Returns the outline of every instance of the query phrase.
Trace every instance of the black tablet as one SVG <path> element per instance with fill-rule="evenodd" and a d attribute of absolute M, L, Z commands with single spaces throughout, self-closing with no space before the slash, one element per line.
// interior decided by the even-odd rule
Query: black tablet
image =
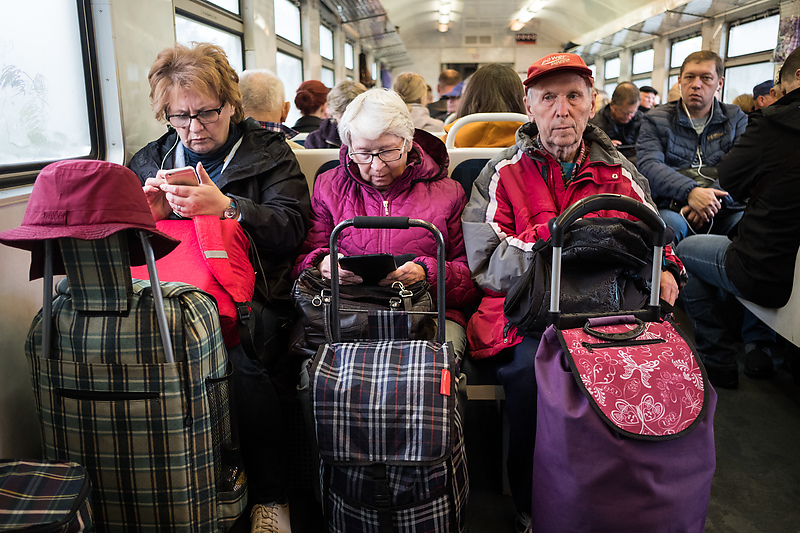
<path fill-rule="evenodd" d="M 365 284 L 376 284 L 397 268 L 395 261 L 395 257 L 391 254 L 383 253 L 377 254 L 369 254 L 343 257 L 338 261 L 341 268 L 351 271 L 362 278 Z"/>

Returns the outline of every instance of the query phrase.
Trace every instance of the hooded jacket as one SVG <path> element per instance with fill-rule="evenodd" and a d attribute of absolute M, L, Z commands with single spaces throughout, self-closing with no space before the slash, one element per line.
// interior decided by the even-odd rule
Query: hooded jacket
<path fill-rule="evenodd" d="M 310 149 L 322 149 L 339 148 L 342 144 L 338 131 L 338 123 L 334 118 L 329 118 L 322 121 L 318 129 L 309 133 L 306 138 L 303 147 Z"/>
<path fill-rule="evenodd" d="M 294 155 L 281 134 L 267 131 L 249 117 L 240 124 L 243 134 L 241 143 L 216 182 L 217 188 L 237 201 L 241 213 L 240 223 L 256 244 L 266 284 L 259 279 L 255 285 L 265 303 L 289 302 L 289 275 L 299 246 L 302 242 L 307 229 L 310 199 L 306 180 Z M 142 183 L 154 176 L 160 168 L 174 168 L 177 132 L 171 128 L 165 135 L 147 145 L 135 154 L 128 167 L 138 175 Z M 262 269 L 254 263 L 255 271 L 261 273 Z"/>
<path fill-rule="evenodd" d="M 725 269 L 729 278 L 746 299 L 767 307 L 780 307 L 786 304 L 791 294 L 796 256 L 800 242 L 800 164 L 794 164 L 783 174 L 775 175 L 751 205 L 745 210 L 726 254 Z M 790 158 L 797 162 L 800 156 L 800 89 L 796 89 L 769 106 L 751 114 L 749 125 L 737 143 L 719 165 L 720 182 L 734 197 L 749 198 L 754 188 Z"/>
<path fill-rule="evenodd" d="M 320 175 L 315 183 L 312 199 L 311 225 L 294 273 L 296 278 L 302 269 L 317 265 L 330 251 L 328 245 L 333 228 L 341 221 L 358 216 L 406 216 L 431 222 L 442 232 L 445 243 L 445 271 L 446 305 L 449 309 L 462 307 L 475 302 L 481 295 L 472 281 L 466 261 L 460 218 L 466 200 L 464 191 L 458 183 L 448 177 L 447 168 L 449 159 L 444 145 L 436 138 L 421 130 L 416 130 L 406 169 L 383 194 L 370 184 L 362 180 L 357 166 L 349 160 L 346 145 L 340 148 L 340 165 Z M 424 228 L 412 228 L 405 230 L 374 229 L 365 231 L 349 227 L 341 233 L 339 241 L 340 251 L 345 256 L 375 253 L 415 254 L 415 261 L 424 266 L 435 297 L 437 282 L 436 244 L 432 235 Z M 448 315 L 463 324 L 463 318 L 449 310 Z"/>
<path fill-rule="evenodd" d="M 518 130 L 516 145 L 506 149 L 490 161 L 475 181 L 471 197 L 462 217 L 468 262 L 475 281 L 485 294 L 477 310 L 468 323 L 467 336 L 471 355 L 475 358 L 489 357 L 522 341 L 515 327 L 511 326 L 503 312 L 505 296 L 515 280 L 526 271 L 532 260 L 532 249 L 537 240 L 549 238 L 548 222 L 578 200 L 595 194 L 606 193 L 622 194 L 643 202 L 655 210 L 647 181 L 628 160 L 620 156 L 608 139 L 595 125 L 588 124 L 583 134 L 583 142 L 588 144 L 588 155 L 565 187 L 560 164 L 550 154 L 538 148 L 535 139 L 538 131 L 534 123 L 527 123 Z M 666 246 L 665 253 L 670 271 L 677 281 L 683 267 Z M 630 214 L 611 210 L 594 213 L 586 216 L 632 218 Z"/>
<path fill-rule="evenodd" d="M 442 120 L 435 119 L 431 117 L 428 108 L 418 103 L 407 104 L 409 109 L 414 127 L 432 133 L 439 133 L 444 131 L 444 124 Z"/>
<path fill-rule="evenodd" d="M 747 116 L 738 106 L 721 103 L 715 99 L 712 106 L 713 114 L 701 135 L 697 135 L 680 99 L 655 108 L 643 115 L 636 148 L 637 168 L 649 180 L 654 200 L 661 207 L 668 207 L 672 199 L 685 206 L 690 190 L 700 185 L 692 179 L 677 172 L 692 167 L 716 167 L 737 141 L 747 125 Z"/>

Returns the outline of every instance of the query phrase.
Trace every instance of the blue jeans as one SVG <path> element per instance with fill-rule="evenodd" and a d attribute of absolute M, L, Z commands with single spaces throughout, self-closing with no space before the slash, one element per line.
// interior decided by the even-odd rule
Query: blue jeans
<path fill-rule="evenodd" d="M 534 366 L 535 355 L 539 345 L 539 339 L 527 337 L 519 344 L 503 351 L 489 360 L 496 360 L 495 372 L 498 380 L 504 388 L 506 413 L 509 421 L 509 434 L 507 468 L 512 497 L 518 511 L 531 514 L 533 453 L 535 444 L 536 426 L 537 390 Z"/>
<path fill-rule="evenodd" d="M 674 230 L 675 236 L 674 242 L 679 243 L 685 238 L 694 234 L 694 232 L 680 213 L 669 209 L 659 209 L 659 214 L 666 224 Z M 740 219 L 742 215 L 743 211 L 727 211 L 717 215 L 713 220 L 713 224 L 709 231 L 705 228 L 701 229 L 699 233 L 703 234 L 707 232 L 713 235 L 719 235 L 723 236 L 727 235 Z"/>
<path fill-rule="evenodd" d="M 732 368 L 737 367 L 736 358 L 737 353 L 723 313 L 726 293 L 736 296 L 742 295 L 727 276 L 724 264 L 730 241 L 726 236 L 716 235 L 689 236 L 678 244 L 676 252 L 688 271 L 689 279 L 682 293 L 684 305 L 692 323 L 697 348 L 703 361 L 709 366 Z M 743 343 L 772 344 L 776 341 L 776 333 L 745 308 L 741 333 Z"/>

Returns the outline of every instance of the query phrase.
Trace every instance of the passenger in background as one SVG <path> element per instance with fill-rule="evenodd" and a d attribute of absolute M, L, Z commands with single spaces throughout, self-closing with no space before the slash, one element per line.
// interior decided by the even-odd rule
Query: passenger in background
<path fill-rule="evenodd" d="M 772 95 L 772 91 L 774 84 L 773 80 L 767 80 L 753 87 L 753 95 L 755 102 L 755 109 L 762 109 L 774 103 L 778 98 Z"/>
<path fill-rule="evenodd" d="M 282 134 L 289 145 L 292 149 L 302 149 L 303 146 L 290 140 L 299 133 L 284 124 L 291 107 L 291 103 L 285 100 L 285 91 L 283 82 L 273 73 L 266 69 L 250 69 L 242 72 L 239 79 L 239 86 L 242 93 L 242 103 L 244 115 L 253 118 L 266 130 Z"/>
<path fill-rule="evenodd" d="M 427 85 L 423 77 L 415 73 L 406 72 L 398 75 L 393 86 L 394 91 L 404 100 L 410 111 L 414 127 L 432 133 L 439 133 L 445 130 L 443 121 L 431 118 L 428 108 L 425 106 L 427 101 Z"/>
<path fill-rule="evenodd" d="M 512 283 L 528 269 L 532 244 L 549 237 L 548 222 L 578 200 L 597 193 L 621 193 L 656 208 L 650 198 L 648 184 L 631 163 L 620 156 L 608 139 L 596 126 L 587 123 L 595 112 L 592 72 L 577 54 L 551 54 L 530 65 L 524 85 L 527 89 L 525 101 L 529 122 L 517 131 L 517 144 L 488 163 L 477 179 L 462 218 L 467 256 L 474 281 L 486 292 L 479 306 L 468 322 L 467 333 L 471 356 L 477 359 L 490 358 L 497 376 L 505 391 L 506 411 L 510 422 L 507 471 L 517 512 L 516 532 L 530 532 L 532 466 L 536 421 L 536 378 L 534 372 L 534 358 L 539 342 L 535 337 L 522 337 L 503 315 L 503 303 Z M 665 268 L 659 281 L 663 299 L 673 304 L 677 296 L 680 268 L 667 246 Z M 597 216 L 619 216 L 619 212 L 599 212 Z"/>
<path fill-rule="evenodd" d="M 643 86 L 639 88 L 640 96 L 640 102 L 639 111 L 645 113 L 657 105 L 659 101 L 658 96 L 658 91 L 654 88 L 650 86 Z"/>
<path fill-rule="evenodd" d="M 327 95 L 327 114 L 329 118 L 324 119 L 317 130 L 308 134 L 304 146 L 309 149 L 318 148 L 339 148 L 341 144 L 338 128 L 338 122 L 350 102 L 357 96 L 367 90 L 363 84 L 350 80 L 346 80 L 336 85 Z"/>
<path fill-rule="evenodd" d="M 720 103 L 715 95 L 724 82 L 722 60 L 715 52 L 701 51 L 688 55 L 681 67 L 679 80 L 682 97 L 676 102 L 657 107 L 644 115 L 637 145 L 637 164 L 639 171 L 647 177 L 662 218 L 675 232 L 675 241 L 680 241 L 691 233 L 699 232 L 726 235 L 741 216 L 741 207 L 718 184 L 716 166 L 733 146 L 747 125 L 747 115 L 736 105 Z"/>
<path fill-rule="evenodd" d="M 738 383 L 737 351 L 732 333 L 721 312 L 729 293 L 766 307 L 780 307 L 786 304 L 792 291 L 796 257 L 800 241 L 800 165 L 796 164 L 800 155 L 800 47 L 788 56 L 779 74 L 781 86 L 788 94 L 750 117 L 749 124 L 738 142 L 719 164 L 720 183 L 732 194 L 750 200 L 732 238 L 722 235 L 690 236 L 678 245 L 678 251 L 690 275 L 684 294 L 685 307 L 692 321 L 697 347 L 713 384 L 722 387 L 736 387 Z M 775 333 L 745 308 L 742 336 L 745 347 L 745 375 L 758 378 L 770 377 L 774 369 L 771 350 L 776 339 Z"/>
<path fill-rule="evenodd" d="M 602 109 L 609 104 L 610 100 L 608 94 L 605 90 L 601 89 L 595 89 L 595 99 L 596 109 Z"/>
<path fill-rule="evenodd" d="M 441 99 L 427 105 L 432 118 L 440 120 L 444 120 L 451 112 L 448 111 L 447 99 L 443 98 L 443 96 L 453 90 L 462 80 L 462 76 L 458 71 L 451 69 L 445 69 L 439 76 L 437 86 L 437 93 Z"/>
<path fill-rule="evenodd" d="M 614 90 L 610 103 L 598 112 L 590 121 L 608 135 L 615 147 L 630 160 L 635 161 L 636 152 L 635 147 L 643 114 L 639 109 L 640 99 L 640 92 L 638 87 L 630 82 L 621 82 Z"/>
<path fill-rule="evenodd" d="M 756 109 L 756 104 L 752 94 L 741 94 L 734 98 L 732 103 L 737 106 L 741 108 L 744 113 L 748 115 Z"/>
<path fill-rule="evenodd" d="M 293 129 L 301 133 L 307 133 L 318 129 L 323 119 L 327 117 L 326 110 L 327 96 L 329 89 L 318 80 L 309 80 L 300 84 L 296 92 L 295 101 L 295 105 L 302 115 L 294 124 Z"/>
<path fill-rule="evenodd" d="M 476 113 L 516 113 L 525 114 L 524 97 L 524 88 L 518 74 L 510 67 L 498 64 L 488 64 L 479 68 L 466 82 L 456 115 L 456 120 L 465 116 Z M 455 140 L 455 147 L 507 147 L 514 144 L 516 130 L 523 125 L 519 122 L 500 121 L 502 122 L 478 122 L 467 124 L 459 130 Z M 452 123 L 445 126 L 444 130 L 449 133 Z"/>
<path fill-rule="evenodd" d="M 465 83 L 464 82 L 460 82 L 449 92 L 441 97 L 446 100 L 447 110 L 447 115 L 444 120 L 444 124 L 447 125 L 455 120 L 456 115 Z"/>
<path fill-rule="evenodd" d="M 347 108 L 340 121 L 339 130 L 344 144 L 340 150 L 340 165 L 320 175 L 315 183 L 312 199 L 311 227 L 294 271 L 295 278 L 303 268 L 316 267 L 326 279 L 331 276 L 331 259 L 328 244 L 333 228 L 342 221 L 357 216 L 408 216 L 429 221 L 442 232 L 445 242 L 446 280 L 436 278 L 436 242 L 425 229 L 352 231 L 344 232 L 339 242 L 341 253 L 345 256 L 375 253 L 413 254 L 415 258 L 401 265 L 379 283 L 386 286 L 398 280 L 406 286 L 425 279 L 431 284 L 431 293 L 435 297 L 437 283 L 446 283 L 447 314 L 446 337 L 452 341 L 459 357 L 463 354 L 466 344 L 464 314 L 458 309 L 476 302 L 481 295 L 471 279 L 466 260 L 460 218 L 466 200 L 464 190 L 447 175 L 448 156 L 444 145 L 435 137 L 414 127 L 407 106 L 395 92 L 373 89 L 358 96 Z M 363 279 L 348 270 L 340 269 L 340 283 L 359 284 Z"/>
<path fill-rule="evenodd" d="M 681 96 L 680 90 L 680 82 L 677 82 L 669 89 L 667 97 L 667 103 L 673 102 L 679 100 Z"/>
<path fill-rule="evenodd" d="M 238 76 L 220 47 L 209 43 L 198 43 L 191 48 L 178 44 L 159 53 L 149 72 L 150 100 L 156 118 L 171 126 L 165 134 L 136 153 L 129 166 L 139 176 L 152 213 L 156 221 L 169 217 L 207 215 L 238 220 L 252 238 L 261 258 L 260 264 L 254 266 L 258 274 L 256 298 L 264 303 L 273 315 L 265 323 L 267 338 L 277 338 L 266 350 L 272 357 L 269 363 L 248 358 L 240 344 L 228 349 L 234 367 L 235 403 L 241 448 L 249 483 L 248 489 L 253 531 L 290 532 L 288 504 L 286 500 L 288 487 L 287 457 L 288 434 L 278 395 L 279 390 L 294 390 L 297 371 L 286 370 L 287 382 L 279 382 L 277 369 L 286 367 L 288 319 L 293 311 L 289 299 L 289 277 L 298 247 L 305 235 L 308 222 L 309 201 L 307 184 L 293 153 L 280 134 L 263 129 L 255 120 L 244 117 Z M 201 183 L 196 186 L 179 186 L 166 184 L 163 170 L 186 166 L 196 167 Z"/>

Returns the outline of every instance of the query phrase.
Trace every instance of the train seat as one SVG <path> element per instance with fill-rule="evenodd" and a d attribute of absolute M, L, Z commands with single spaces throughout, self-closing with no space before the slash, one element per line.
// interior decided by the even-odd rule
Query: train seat
<path fill-rule="evenodd" d="M 307 181 L 309 192 L 313 194 L 313 185 L 316 178 L 319 174 L 338 165 L 339 161 L 339 149 L 305 149 L 293 151 L 296 157 L 303 173 Z"/>
<path fill-rule="evenodd" d="M 302 146 L 304 146 L 305 141 L 308 135 L 308 132 L 302 132 L 304 133 L 299 133 L 291 139 L 293 141 Z"/>
<path fill-rule="evenodd" d="M 766 308 L 742 298 L 738 298 L 742 304 L 762 321 L 795 346 L 800 348 L 800 312 L 800 248 L 796 258 L 792 289 L 789 300 L 782 308 Z"/>
<path fill-rule="evenodd" d="M 504 122 L 502 121 L 518 122 L 524 124 L 529 122 L 527 115 L 516 113 L 475 113 L 460 118 L 454 122 L 448 133 L 445 143 L 448 150 L 455 148 L 455 139 L 458 132 L 464 125 L 476 122 Z"/>
<path fill-rule="evenodd" d="M 472 184 L 486 164 L 489 160 L 500 152 L 503 148 L 448 148 L 448 154 L 450 159 L 449 168 L 449 176 L 453 179 L 461 184 L 465 191 L 468 201 L 471 194 Z"/>

